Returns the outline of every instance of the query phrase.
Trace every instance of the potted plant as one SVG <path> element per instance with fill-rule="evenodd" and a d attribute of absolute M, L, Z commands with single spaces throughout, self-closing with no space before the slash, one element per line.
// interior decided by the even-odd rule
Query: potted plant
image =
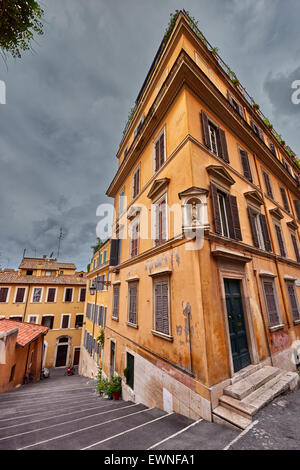
<path fill-rule="evenodd" d="M 232 81 L 235 86 L 238 86 L 239 84 L 239 80 L 237 78 L 233 78 Z"/>
<path fill-rule="evenodd" d="M 97 380 L 96 389 L 100 396 L 104 396 L 102 395 L 106 392 L 108 385 L 109 382 L 103 377 L 102 373 L 102 369 L 103 368 L 99 367 L 97 378 Z"/>
<path fill-rule="evenodd" d="M 110 381 L 107 388 L 107 393 L 109 397 L 109 398 L 113 398 L 113 400 L 119 400 L 120 398 L 121 393 L 122 389 L 122 377 L 118 375 L 117 376 L 113 376 Z"/>
<path fill-rule="evenodd" d="M 125 368 L 123 372 L 124 376 L 126 380 L 126 384 L 127 383 L 129 374 L 129 369 L 127 368 Z"/>
<path fill-rule="evenodd" d="M 253 103 L 252 107 L 254 108 L 252 109 L 259 110 L 260 108 L 259 104 L 255 103 Z"/>

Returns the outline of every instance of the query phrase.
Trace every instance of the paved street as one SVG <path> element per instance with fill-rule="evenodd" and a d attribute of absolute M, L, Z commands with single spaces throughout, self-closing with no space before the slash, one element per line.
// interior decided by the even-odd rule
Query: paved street
<path fill-rule="evenodd" d="M 36 384 L 29 384 L 13 391 L 2 394 L 0 404 L 0 449 L 5 450 L 69 450 L 79 449 L 86 450 L 144 450 L 148 449 L 163 450 L 251 449 L 300 449 L 300 442 L 296 431 L 299 427 L 300 391 L 278 399 L 257 415 L 254 426 L 244 434 L 215 424 L 202 421 L 196 422 L 175 413 L 169 414 L 157 409 L 150 409 L 140 404 L 120 401 L 112 401 L 100 398 L 94 394 L 95 383 L 91 380 L 78 376 L 65 377 L 62 370 L 51 370 L 51 377 Z"/>

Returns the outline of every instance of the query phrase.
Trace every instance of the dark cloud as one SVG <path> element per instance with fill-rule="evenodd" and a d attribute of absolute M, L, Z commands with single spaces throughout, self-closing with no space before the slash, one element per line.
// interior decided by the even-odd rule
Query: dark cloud
<path fill-rule="evenodd" d="M 45 33 L 34 45 L 35 53 L 25 53 L 19 61 L 9 60 L 7 72 L 4 64 L 0 65 L 0 79 L 5 80 L 7 87 L 7 105 L 0 105 L 0 253 L 0 264 L 17 266 L 25 248 L 30 255 L 56 254 L 59 230 L 63 226 L 65 237 L 62 242 L 61 257 L 76 263 L 79 268 L 85 268 L 91 256 L 91 246 L 95 243 L 97 222 L 96 211 L 98 204 L 111 201 L 104 195 L 117 168 L 116 154 L 129 111 L 136 98 L 169 22 L 170 13 L 179 7 L 175 1 L 139 0 L 42 0 L 45 15 Z M 297 151 L 300 133 L 295 118 L 296 109 L 291 108 L 287 88 L 300 64 L 300 46 L 298 40 L 300 5 L 298 0 L 185 0 L 185 7 L 198 21 L 199 26 L 211 43 L 219 48 L 222 55 L 285 139 Z"/>
<path fill-rule="evenodd" d="M 264 88 L 274 108 L 274 113 L 289 117 L 300 114 L 300 105 L 292 102 L 292 94 L 296 91 L 292 87 L 293 82 L 300 80 L 300 66 L 290 73 L 287 74 L 281 73 L 275 76 L 268 76 L 264 84 Z"/>

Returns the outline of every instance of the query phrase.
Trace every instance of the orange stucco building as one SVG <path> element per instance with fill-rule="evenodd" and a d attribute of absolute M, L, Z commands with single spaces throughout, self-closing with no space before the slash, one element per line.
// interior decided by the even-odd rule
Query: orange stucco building
<path fill-rule="evenodd" d="M 294 155 L 284 144 L 232 73 L 225 65 L 186 13 L 180 12 L 172 29 L 166 33 L 138 97 L 132 118 L 126 127 L 117 155 L 119 163 L 118 170 L 106 193 L 115 200 L 115 215 L 111 248 L 111 292 L 106 327 L 104 371 L 107 375 L 129 369 L 129 379 L 123 388 L 123 397 L 184 414 L 194 418 L 212 419 L 226 387 L 250 373 L 274 373 L 274 367 L 284 371 L 295 371 L 297 364 L 296 345 L 300 338 L 300 274 L 299 233 L 300 211 L 299 169 Z"/>

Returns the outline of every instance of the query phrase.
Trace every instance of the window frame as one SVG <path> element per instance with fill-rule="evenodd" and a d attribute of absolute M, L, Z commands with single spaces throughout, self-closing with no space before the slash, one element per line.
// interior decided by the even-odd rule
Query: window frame
<path fill-rule="evenodd" d="M 87 291 L 86 287 L 82 287 L 80 288 L 79 289 L 78 298 L 78 302 L 84 302 L 86 301 L 86 297 Z M 85 290 L 85 299 L 83 300 L 81 300 L 81 294 L 82 290 Z"/>
<path fill-rule="evenodd" d="M 44 287 L 34 286 L 33 286 L 31 298 L 31 302 L 29 303 L 34 303 L 34 304 L 38 303 L 42 303 Z M 34 295 L 34 293 L 36 289 L 41 289 L 41 291 L 40 300 L 36 302 L 33 301 Z"/>
<path fill-rule="evenodd" d="M 169 275 L 165 275 L 161 274 L 163 275 L 154 276 L 152 280 L 152 292 L 153 300 L 152 323 L 152 333 L 156 336 L 163 337 L 161 338 L 172 340 L 173 338 L 171 334 L 172 330 L 171 317 L 171 307 L 170 288 L 170 284 L 171 284 Z M 168 333 L 163 332 L 156 329 L 156 302 L 155 287 L 157 284 L 167 282 L 168 286 Z"/>
<path fill-rule="evenodd" d="M 153 247 L 156 247 L 161 245 L 169 240 L 169 221 L 168 200 L 168 195 L 166 190 L 164 193 L 159 195 L 157 199 L 153 202 L 152 206 L 154 206 L 153 216 L 152 223 L 152 227 Z M 163 201 L 164 199 L 165 201 L 165 240 L 156 238 L 157 236 L 157 213 L 158 207 Z"/>
<path fill-rule="evenodd" d="M 61 316 L 60 329 L 70 329 L 71 314 L 68 314 L 62 313 Z M 67 327 L 63 327 L 63 323 L 64 317 L 68 317 L 68 325 Z"/>
<path fill-rule="evenodd" d="M 282 322 L 282 318 L 279 305 L 277 290 L 276 286 L 275 279 L 274 277 L 267 276 L 261 276 L 262 288 L 265 302 L 265 306 L 267 314 L 269 329 L 271 331 L 274 329 L 281 328 L 284 326 Z M 278 321 L 280 323 L 274 324 L 276 325 L 271 324 L 269 308 L 266 295 L 265 287 L 264 282 L 267 281 L 272 283 L 274 299 Z"/>
<path fill-rule="evenodd" d="M 296 285 L 294 280 L 286 279 L 285 278 L 285 282 L 288 296 L 289 300 L 290 309 L 292 316 L 293 323 L 296 324 L 300 323 L 300 306 L 298 297 L 297 292 Z M 298 314 L 297 318 L 294 317 L 293 308 L 291 298 L 288 287 L 289 284 L 293 286 L 294 295 L 297 308 L 298 312 Z"/>
<path fill-rule="evenodd" d="M 56 303 L 57 299 L 57 294 L 58 288 L 56 287 L 50 287 L 50 285 L 47 289 L 45 301 L 45 303 L 52 303 L 50 304 Z M 53 302 L 52 301 L 48 301 L 49 291 L 51 289 L 55 289 L 55 294 Z"/>
<path fill-rule="evenodd" d="M 26 298 L 28 289 L 28 287 L 24 286 L 16 286 L 15 290 L 13 303 L 19 303 L 21 304 L 26 302 Z M 17 294 L 17 293 L 19 289 L 24 289 L 24 296 L 22 302 L 16 302 Z"/>
<path fill-rule="evenodd" d="M 164 125 L 160 132 L 157 135 L 153 142 L 152 147 L 152 171 L 153 175 L 157 173 L 162 168 L 165 163 L 167 159 L 166 146 L 166 125 Z M 156 145 L 162 136 L 163 134 L 164 145 L 163 160 L 162 165 L 161 163 L 157 169 L 156 168 L 155 162 L 156 160 Z"/>
<path fill-rule="evenodd" d="M 43 325 L 43 319 L 46 318 L 51 318 L 52 320 L 52 326 L 49 326 L 49 328 L 51 330 L 55 329 L 53 328 L 54 324 L 55 316 L 54 314 L 44 314 L 46 315 L 42 315 L 41 324 L 41 325 L 46 326 L 47 326 L 49 325 Z"/>
<path fill-rule="evenodd" d="M 74 287 L 65 287 L 64 290 L 63 302 L 66 303 L 72 303 L 74 300 Z M 67 301 L 65 300 L 66 294 L 66 293 L 68 289 L 71 289 L 72 291 L 72 295 L 71 300 L 67 300 Z"/>
<path fill-rule="evenodd" d="M 134 280 L 129 282 L 128 283 L 128 298 L 127 317 L 127 325 L 130 326 L 137 328 L 138 324 L 138 297 L 139 299 L 138 288 L 139 284 L 138 280 Z M 130 317 L 131 293 L 131 289 L 134 285 L 136 288 L 136 307 L 135 318 L 135 322 L 130 321 Z"/>
<path fill-rule="evenodd" d="M 4 302 L 0 302 L 0 304 L 2 304 L 9 303 L 10 295 L 11 287 L 6 285 L 0 285 L 0 289 L 9 289 L 7 290 L 6 301 Z"/>

